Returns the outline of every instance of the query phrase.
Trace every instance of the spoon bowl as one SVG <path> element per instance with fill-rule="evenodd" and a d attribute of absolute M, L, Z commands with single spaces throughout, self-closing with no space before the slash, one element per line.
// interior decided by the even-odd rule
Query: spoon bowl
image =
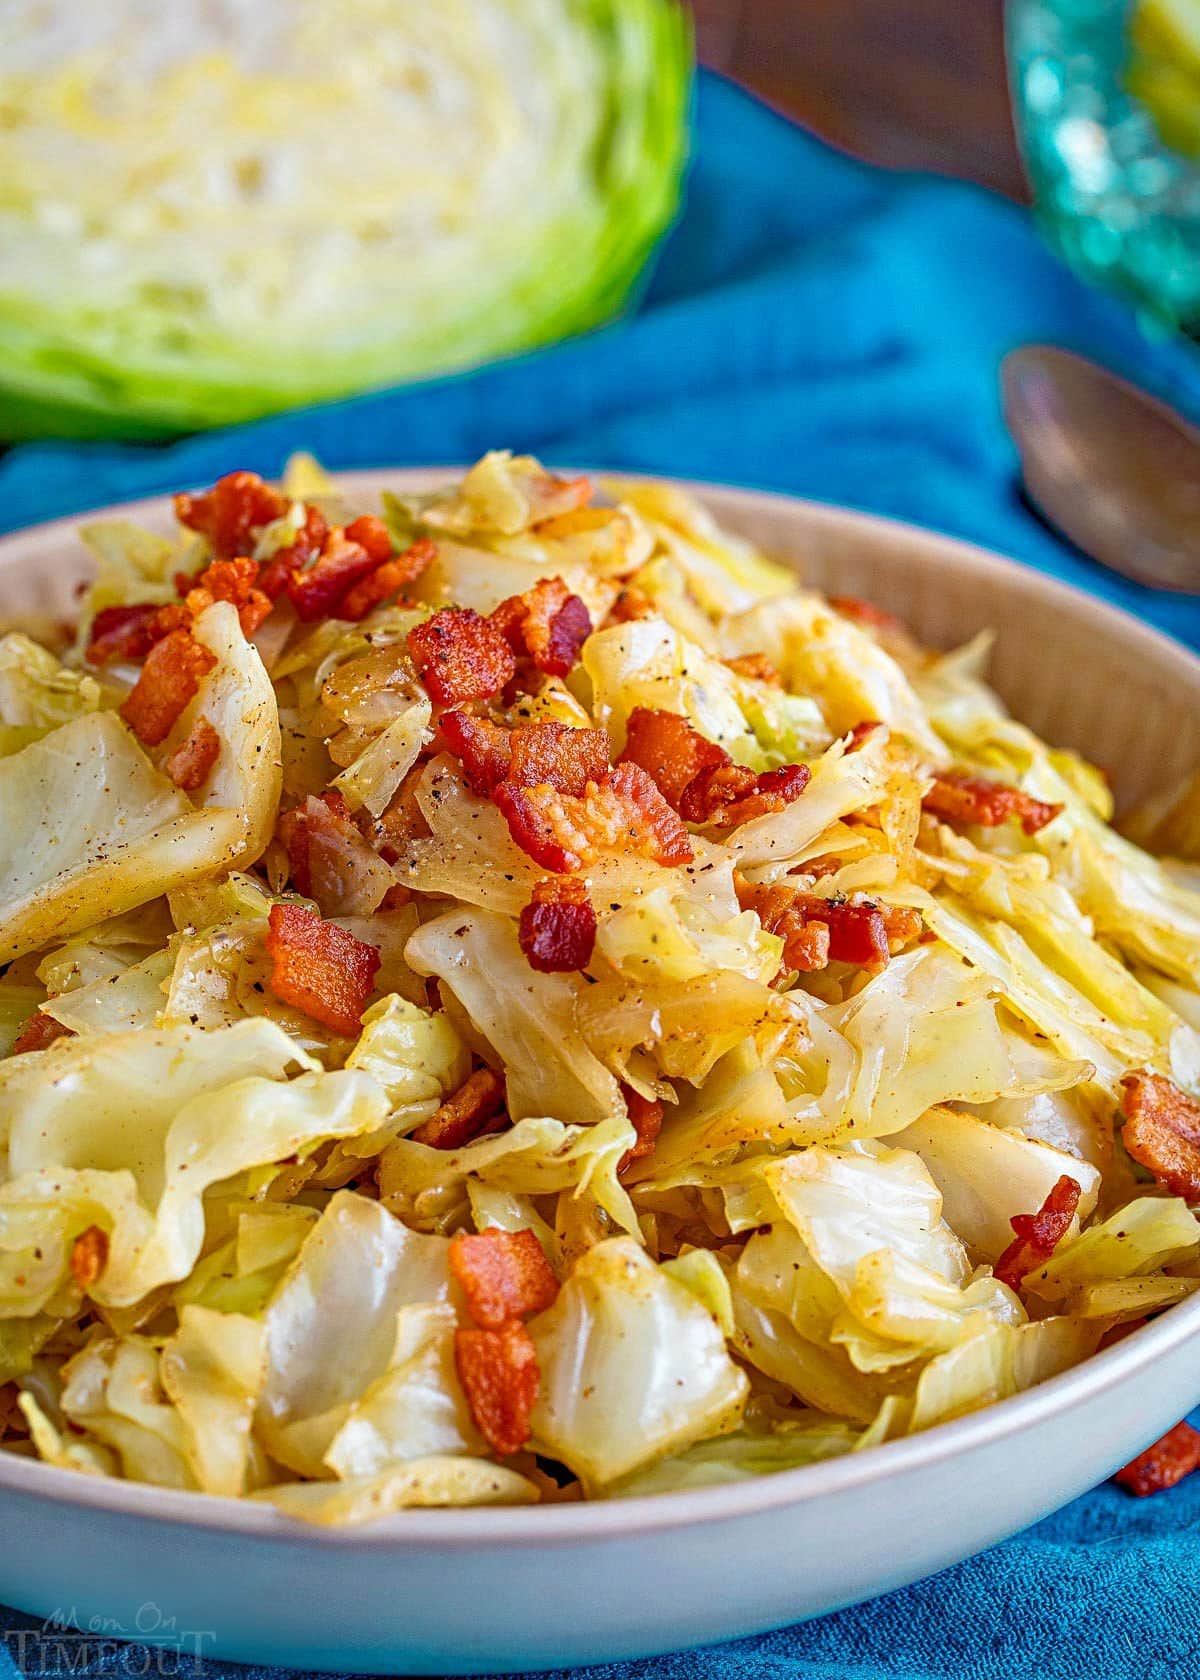
<path fill-rule="evenodd" d="M 1020 453 L 1026 491 L 1048 522 L 1091 557 L 1115 572 L 1152 587 L 1187 593 L 1200 593 L 1200 433 L 1177 412 L 1104 369 L 1074 354 L 1046 345 L 1030 345 L 1009 353 L 1001 367 L 1001 381 L 1005 419 Z"/>

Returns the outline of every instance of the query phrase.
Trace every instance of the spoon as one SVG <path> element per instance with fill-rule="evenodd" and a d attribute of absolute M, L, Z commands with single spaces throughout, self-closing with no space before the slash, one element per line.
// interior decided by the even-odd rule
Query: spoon
<path fill-rule="evenodd" d="M 1103 566 L 1141 583 L 1178 592 L 1200 593 L 1200 432 L 1173 409 L 1086 359 L 1048 345 L 1028 345 L 1010 353 L 1000 367 L 1005 419 L 1019 450 L 1027 493 L 1049 523 Z"/>

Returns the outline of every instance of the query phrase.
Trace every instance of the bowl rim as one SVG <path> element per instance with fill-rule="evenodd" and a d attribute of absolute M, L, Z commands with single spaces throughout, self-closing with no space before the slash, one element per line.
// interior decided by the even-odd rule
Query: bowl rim
<path fill-rule="evenodd" d="M 403 1510 L 360 1529 L 324 1529 L 287 1517 L 263 1500 L 233 1499 L 74 1472 L 0 1450 L 0 1494 L 11 1493 L 98 1512 L 303 1546 L 326 1546 L 368 1552 L 427 1547 L 458 1551 L 500 1544 L 525 1548 L 632 1536 L 745 1518 L 920 1472 L 934 1464 L 1003 1441 L 1145 1373 L 1161 1358 L 1200 1333 L 1199 1291 L 1111 1346 L 1032 1388 L 920 1433 L 820 1462 L 709 1488 L 568 1504 Z M 831 504 L 709 480 L 688 480 L 661 474 L 560 467 L 631 482 L 669 482 L 704 498 L 717 494 L 725 511 L 770 506 L 808 527 L 861 534 L 883 555 L 891 544 L 917 549 L 923 563 L 968 572 L 1101 625 L 1200 690 L 1200 658 L 1175 638 L 1069 584 L 980 546 L 918 525 Z M 21 563 L 12 550 L 73 537 L 80 522 L 100 517 L 156 520 L 169 510 L 170 496 L 164 493 L 76 513 L 0 535 L 0 571 Z M 329 474 L 337 487 L 351 493 L 431 488 L 466 471 L 462 464 L 365 469 Z"/>

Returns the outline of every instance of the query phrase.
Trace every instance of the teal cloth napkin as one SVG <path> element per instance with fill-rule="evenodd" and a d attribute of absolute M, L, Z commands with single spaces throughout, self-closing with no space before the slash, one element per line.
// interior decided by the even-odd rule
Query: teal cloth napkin
<path fill-rule="evenodd" d="M 553 461 L 710 478 L 802 494 L 898 516 L 986 543 L 1118 603 L 1190 643 L 1200 645 L 1200 600 L 1158 595 L 1106 573 L 1047 533 L 1022 501 L 997 395 L 997 361 L 1012 345 L 1040 339 L 1083 350 L 1200 415 L 1200 363 L 1187 345 L 1150 343 L 1122 303 L 1087 290 L 1046 253 L 1024 212 L 964 185 L 874 172 L 834 153 L 715 78 L 701 78 L 688 209 L 665 249 L 639 312 L 600 333 L 484 370 L 160 446 L 23 445 L 0 461 L 0 526 L 13 527 L 125 498 L 202 483 L 236 466 L 276 473 L 291 449 L 310 448 L 332 467 L 465 461 L 499 444 L 536 452 Z M 1140 1503 L 1107 1485 L 1015 1539 L 901 1593 L 801 1626 L 705 1651 L 585 1672 L 606 1680 L 1195 1680 L 1200 1676 L 1200 1473 L 1171 1493 Z M 142 1646 L 113 1648 L 85 1635 L 41 1638 L 37 1623 L 14 1614 L 0 1624 L 0 1661 L 35 1677 L 168 1674 Z"/>

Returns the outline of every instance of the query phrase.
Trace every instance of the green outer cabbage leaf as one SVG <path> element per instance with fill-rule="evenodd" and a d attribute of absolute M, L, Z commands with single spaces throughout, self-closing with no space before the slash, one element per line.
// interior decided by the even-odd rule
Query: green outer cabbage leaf
<path fill-rule="evenodd" d="M 144 277 L 121 306 L 97 307 L 91 285 L 59 293 L 56 307 L 34 281 L 0 295 L 0 436 L 147 436 L 241 421 L 269 412 L 468 366 L 593 328 L 626 303 L 650 250 L 675 213 L 685 152 L 691 61 L 688 15 L 670 0 L 571 0 L 558 6 L 532 6 L 514 7 L 518 23 L 529 27 L 521 50 L 554 113 L 555 132 L 540 136 L 539 179 L 488 216 L 481 211 L 451 238 L 434 220 L 425 239 L 397 256 L 391 289 L 379 285 L 378 316 L 364 320 L 323 287 L 306 303 L 287 247 L 257 251 L 256 263 L 276 266 L 289 289 L 286 311 L 227 319 L 236 273 L 225 272 L 215 239 L 212 260 L 189 268 L 209 277 L 225 320 L 197 285 L 177 284 L 179 232 L 159 257 L 109 224 L 107 244 L 118 262 Z M 470 60 L 452 68 L 422 61 L 422 74 L 447 81 L 446 109 L 465 96 L 453 79 L 465 75 L 478 91 L 503 66 Z M 307 218 L 314 241 L 335 218 L 337 207 L 317 202 L 291 212 Z M 399 159 L 394 193 L 400 208 L 409 192 Z M 517 110 L 527 96 L 519 87 L 506 95 Z"/>

